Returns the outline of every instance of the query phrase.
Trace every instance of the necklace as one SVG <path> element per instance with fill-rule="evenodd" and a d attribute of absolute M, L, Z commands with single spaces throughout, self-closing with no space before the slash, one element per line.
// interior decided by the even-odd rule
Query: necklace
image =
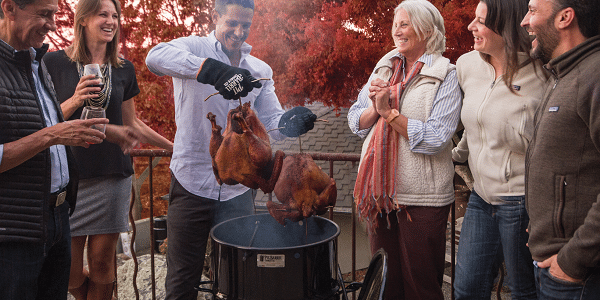
<path fill-rule="evenodd" d="M 112 67 L 109 61 L 108 63 L 101 65 L 100 70 L 101 68 L 103 86 L 97 97 L 93 98 L 86 99 L 85 102 L 86 106 L 90 106 L 101 107 L 105 109 L 108 107 L 109 102 L 112 89 L 111 79 L 112 71 Z M 80 79 L 83 75 L 83 65 L 79 62 L 77 62 L 77 68 Z"/>

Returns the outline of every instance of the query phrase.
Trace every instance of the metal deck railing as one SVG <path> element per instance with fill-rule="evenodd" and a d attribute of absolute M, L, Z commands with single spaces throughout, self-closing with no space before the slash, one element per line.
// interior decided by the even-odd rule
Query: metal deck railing
<path fill-rule="evenodd" d="M 149 196 L 150 200 L 149 203 L 150 245 L 151 265 L 152 299 L 156 299 L 156 290 L 155 267 L 154 262 L 155 256 L 155 252 L 153 244 L 155 239 L 154 234 L 154 212 L 153 201 L 154 197 L 153 184 L 153 169 L 157 162 L 155 158 L 169 157 L 173 154 L 169 151 L 163 150 L 134 150 L 129 154 L 133 157 L 144 157 L 148 158 L 148 168 L 144 172 L 148 171 Z M 334 170 L 334 162 L 339 161 L 357 163 L 360 159 L 360 154 L 332 153 L 318 153 L 304 152 L 310 155 L 316 161 L 329 161 L 329 176 L 333 178 Z M 450 242 L 451 253 L 449 258 L 451 265 L 451 275 L 450 283 L 453 287 L 454 278 L 456 233 L 455 222 L 456 218 L 455 213 L 454 204 L 452 204 L 451 211 L 451 232 Z M 356 281 L 356 210 L 354 205 L 352 205 L 352 216 L 351 229 L 352 233 L 351 248 L 351 253 L 352 265 L 351 269 L 352 281 Z M 136 232 L 135 222 L 133 214 L 133 208 L 136 196 L 140 194 L 140 184 L 132 192 L 129 215 L 133 233 L 131 239 L 130 249 L 134 249 L 134 244 Z M 133 286 L 137 300 L 139 298 L 139 294 L 136 282 L 137 281 L 138 263 L 135 251 L 132 251 L 132 257 L 135 266 L 134 271 Z M 333 219 L 333 208 L 329 209 L 329 219 Z M 288 156 L 296 153 L 287 153 Z M 452 299 L 454 299 L 452 288 Z"/>

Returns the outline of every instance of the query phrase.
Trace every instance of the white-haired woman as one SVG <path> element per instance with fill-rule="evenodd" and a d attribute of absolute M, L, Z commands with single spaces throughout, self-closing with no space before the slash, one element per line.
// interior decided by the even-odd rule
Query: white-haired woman
<path fill-rule="evenodd" d="M 432 4 L 425 0 L 404 0 L 395 10 L 392 32 L 395 47 L 378 62 L 368 82 L 360 93 L 357 101 L 351 108 L 348 115 L 351 131 L 365 139 L 354 194 L 360 217 L 367 222 L 370 243 L 372 254 L 382 247 L 388 254 L 388 272 L 385 299 L 444 299 L 441 287 L 445 260 L 445 233 L 450 206 L 454 199 L 453 179 L 454 171 L 451 155 L 452 145 L 450 141 L 458 124 L 462 96 L 457 80 L 455 68 L 448 59 L 440 55 L 445 49 L 445 29 L 442 16 Z"/>

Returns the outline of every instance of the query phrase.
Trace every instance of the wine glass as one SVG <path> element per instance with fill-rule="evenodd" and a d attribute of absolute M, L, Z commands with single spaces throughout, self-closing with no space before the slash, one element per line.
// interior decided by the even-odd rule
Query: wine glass
<path fill-rule="evenodd" d="M 101 118 L 105 118 L 106 114 L 104 109 L 100 107 L 91 106 L 87 106 L 83 108 L 82 113 L 80 119 L 85 120 L 83 119 Z M 105 134 L 105 124 L 96 124 L 89 127 L 100 131 Z"/>
<path fill-rule="evenodd" d="M 98 84 L 88 85 L 91 87 L 99 87 L 102 89 L 104 85 L 103 75 L 101 71 L 100 66 L 99 64 L 88 64 L 84 66 L 83 75 L 83 76 L 90 75 L 95 75 L 95 79 L 99 79 L 101 80 L 100 84 Z M 95 94 L 99 94 L 99 92 L 94 92 Z"/>

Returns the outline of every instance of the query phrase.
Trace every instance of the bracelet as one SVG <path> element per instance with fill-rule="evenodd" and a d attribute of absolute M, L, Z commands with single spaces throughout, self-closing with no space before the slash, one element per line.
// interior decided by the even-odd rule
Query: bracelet
<path fill-rule="evenodd" d="M 392 109 L 386 121 L 390 124 L 400 115 L 398 110 L 394 109 Z"/>

